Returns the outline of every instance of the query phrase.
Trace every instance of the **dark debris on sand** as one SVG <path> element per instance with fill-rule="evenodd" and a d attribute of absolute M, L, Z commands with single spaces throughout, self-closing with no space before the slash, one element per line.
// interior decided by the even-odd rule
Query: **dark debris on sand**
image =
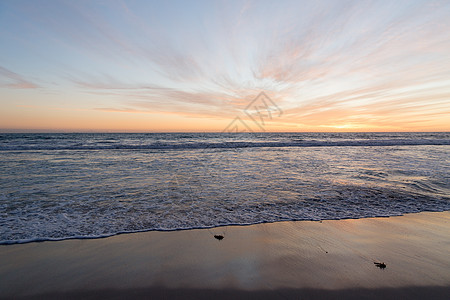
<path fill-rule="evenodd" d="M 223 235 L 214 235 L 214 238 L 218 239 L 219 241 L 225 238 L 224 237 Z"/>
<path fill-rule="evenodd" d="M 381 269 L 385 269 L 386 268 L 386 264 L 384 262 L 382 263 L 378 262 L 374 262 L 374 263 L 377 267 Z"/>

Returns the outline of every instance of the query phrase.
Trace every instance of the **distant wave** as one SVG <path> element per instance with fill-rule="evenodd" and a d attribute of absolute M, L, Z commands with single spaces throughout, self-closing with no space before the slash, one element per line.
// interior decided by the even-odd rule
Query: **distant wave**
<path fill-rule="evenodd" d="M 68 144 L 44 144 L 40 143 L 36 145 L 24 144 L 19 145 L 15 144 L 8 144 L 0 145 L 0 151 L 55 150 L 147 150 L 156 150 L 161 149 L 172 150 L 183 149 L 181 150 L 194 149 L 213 149 L 222 148 L 226 149 L 241 148 L 287 147 L 354 147 L 361 146 L 365 147 L 370 146 L 409 146 L 432 145 L 450 145 L 450 140 L 446 139 L 388 139 L 372 140 L 316 141 L 312 140 L 284 142 L 277 141 L 271 142 L 252 142 L 248 141 L 242 142 L 192 142 L 184 143 L 174 142 L 170 143 L 160 142 L 156 142 L 145 144 L 131 144 L 100 141 L 94 144 L 84 144 L 80 143 Z"/>

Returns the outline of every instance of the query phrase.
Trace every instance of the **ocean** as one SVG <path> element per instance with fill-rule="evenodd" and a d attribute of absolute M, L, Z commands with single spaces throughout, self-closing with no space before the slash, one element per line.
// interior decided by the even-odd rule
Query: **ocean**
<path fill-rule="evenodd" d="M 22 134 L 0 134 L 0 244 L 7 244 L 75 238 L 98 238 L 123 233 L 157 230 L 174 230 L 217 227 L 227 225 L 244 225 L 292 220 L 319 220 L 394 216 L 425 211 L 450 211 L 450 133 L 144 133 L 66 133 Z"/>

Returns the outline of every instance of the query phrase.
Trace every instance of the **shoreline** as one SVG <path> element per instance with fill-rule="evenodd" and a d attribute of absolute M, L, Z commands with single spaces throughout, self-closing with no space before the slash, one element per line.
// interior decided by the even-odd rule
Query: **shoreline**
<path fill-rule="evenodd" d="M 438 212 L 424 212 L 391 217 L 313 221 L 286 221 L 248 225 L 238 225 L 209 228 L 167 231 L 149 231 L 116 235 L 102 238 L 33 242 L 0 246 L 0 259 L 3 263 L 0 272 L 0 298 L 57 298 L 61 297 L 84 298 L 123 298 L 130 294 L 140 298 L 148 297 L 193 298 L 212 297 L 233 298 L 262 297 L 283 299 L 283 295 L 330 299 L 337 297 L 367 297 L 374 300 L 382 295 L 395 298 L 400 295 L 418 299 L 425 294 L 440 298 L 450 292 L 450 239 L 450 211 Z M 377 268 L 373 262 L 383 262 L 387 265 L 386 269 Z M 220 241 L 214 238 L 214 234 L 224 235 L 224 239 Z"/>
<path fill-rule="evenodd" d="M 0 241 L 0 247 L 6 246 L 48 242 L 59 242 L 71 240 L 89 240 L 104 239 L 122 235 L 135 234 L 153 232 L 160 232 L 164 233 L 171 232 L 179 232 L 194 230 L 207 230 L 218 229 L 228 227 L 244 227 L 268 224 L 291 222 L 317 222 L 321 223 L 325 221 L 341 221 L 350 220 L 373 219 L 387 218 L 402 217 L 406 215 L 410 215 L 426 213 L 439 213 L 450 212 L 450 210 L 446 210 L 442 211 L 429 211 L 408 213 L 404 213 L 400 215 L 386 216 L 380 216 L 366 217 L 354 218 L 348 217 L 349 218 L 314 220 L 291 220 L 269 221 L 263 221 L 258 223 L 240 224 L 234 224 L 220 225 L 208 227 L 177 228 L 173 229 L 147 229 L 132 231 L 125 231 L 109 234 L 98 236 L 80 236 L 57 238 L 41 238 L 17 240 L 10 240 Z"/>

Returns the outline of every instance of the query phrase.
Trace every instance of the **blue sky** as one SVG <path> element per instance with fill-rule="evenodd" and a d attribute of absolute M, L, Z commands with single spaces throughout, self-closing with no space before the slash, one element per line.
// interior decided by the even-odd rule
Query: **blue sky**
<path fill-rule="evenodd" d="M 243 109 L 263 90 L 283 112 L 283 116 L 266 121 L 264 130 L 272 131 L 448 131 L 450 127 L 450 1 L 145 1 L 4 1 L 0 1 L 0 130 L 8 131 L 220 131 L 236 117 L 246 118 Z"/>

